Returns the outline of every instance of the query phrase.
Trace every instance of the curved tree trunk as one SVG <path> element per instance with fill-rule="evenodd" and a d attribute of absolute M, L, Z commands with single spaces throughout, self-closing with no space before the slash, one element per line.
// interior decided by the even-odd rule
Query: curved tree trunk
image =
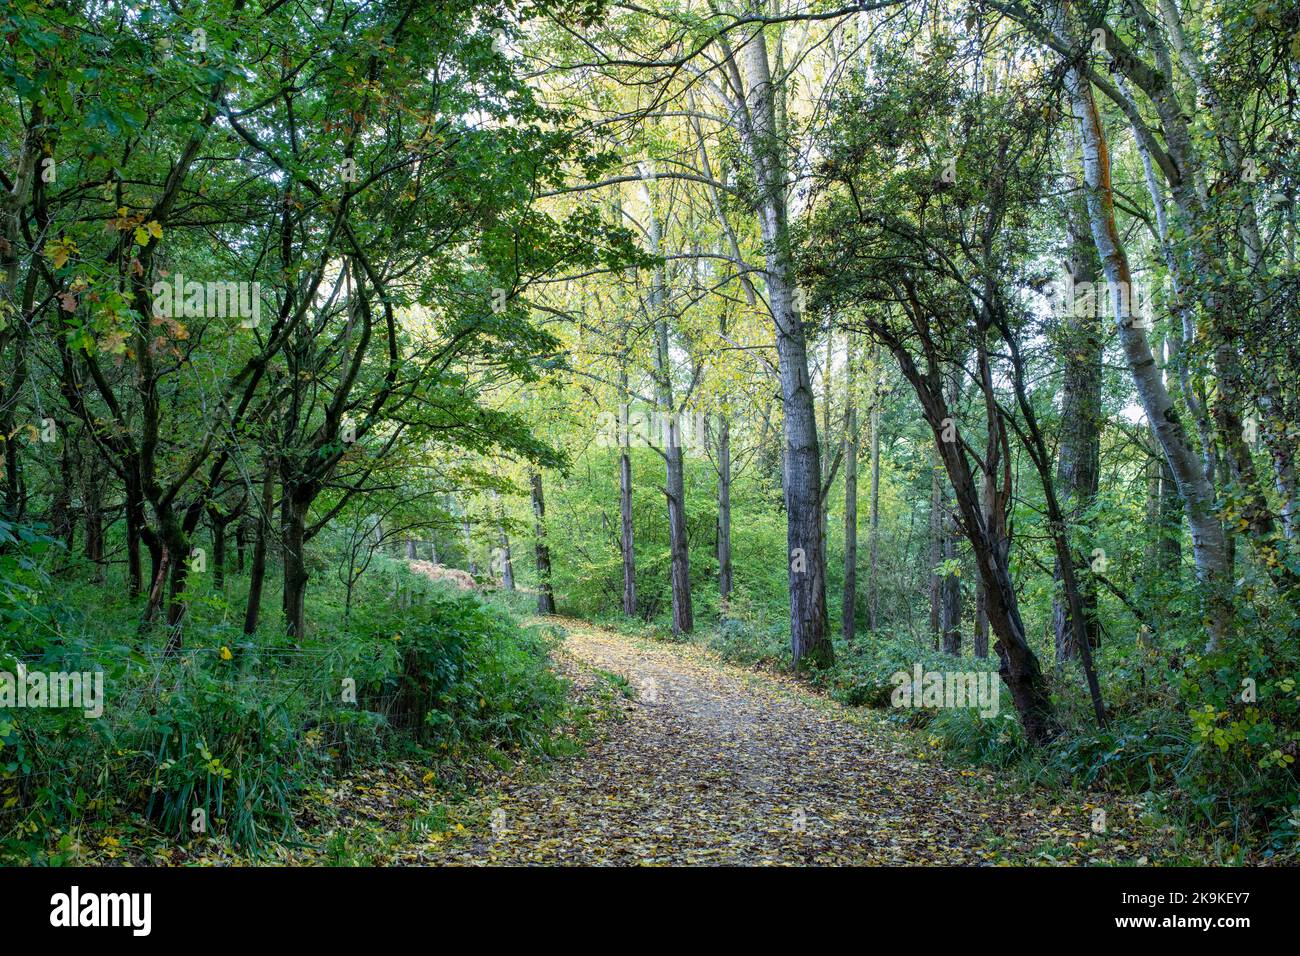
<path fill-rule="evenodd" d="M 1229 629 L 1231 616 L 1227 541 L 1215 510 L 1215 492 L 1201 469 L 1168 392 L 1144 330 L 1134 322 L 1131 291 L 1134 287 L 1129 261 L 1115 220 L 1108 145 L 1089 82 L 1076 67 L 1067 70 L 1066 85 L 1080 126 L 1086 202 L 1093 239 L 1101 261 L 1102 270 L 1112 290 L 1112 307 L 1122 349 L 1142 404 L 1182 495 L 1192 538 L 1194 557 L 1205 605 L 1207 648 L 1216 648 Z"/>

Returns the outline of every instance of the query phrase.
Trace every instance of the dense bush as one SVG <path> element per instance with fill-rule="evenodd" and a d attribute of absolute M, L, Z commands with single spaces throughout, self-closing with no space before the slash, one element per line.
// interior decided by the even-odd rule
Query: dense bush
<path fill-rule="evenodd" d="M 124 600 L 105 604 L 85 585 L 65 576 L 55 584 L 30 559 L 50 542 L 28 534 L 29 541 L 0 555 L 0 671 L 104 671 L 103 717 L 88 720 L 79 710 L 20 708 L 0 709 L 0 847 L 8 858 L 41 857 L 52 835 L 135 817 L 180 840 L 204 832 L 252 852 L 292 832 L 297 795 L 363 760 L 419 746 L 432 751 L 432 759 L 461 757 L 471 748 L 539 747 L 564 710 L 564 687 L 548 668 L 549 639 L 471 594 L 448 592 L 392 566 L 366 584 L 346 618 L 332 589 L 317 588 L 311 614 L 321 624 L 309 637 L 293 645 L 270 628 L 245 638 L 229 611 L 242 601 L 209 592 L 194 605 L 181 653 L 167 655 L 162 631 L 137 633 L 135 606 Z M 391 600 L 392 581 L 401 588 L 401 600 Z"/>

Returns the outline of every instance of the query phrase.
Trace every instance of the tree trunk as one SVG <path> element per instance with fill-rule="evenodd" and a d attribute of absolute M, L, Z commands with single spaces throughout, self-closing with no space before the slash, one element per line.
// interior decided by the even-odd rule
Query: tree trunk
<path fill-rule="evenodd" d="M 719 591 L 724 617 L 733 589 L 733 579 L 731 533 L 731 505 L 730 501 L 731 471 L 730 433 L 728 417 L 724 414 L 719 417 L 718 458 L 718 509 L 717 556 L 719 567 Z"/>
<path fill-rule="evenodd" d="M 1092 646 L 1085 630 L 1088 615 L 1081 600 L 1065 516 L 1056 493 L 1051 456 L 1026 386 L 1025 366 L 1016 335 L 1010 332 L 1010 324 L 1004 312 L 996 325 L 1001 332 L 1009 356 L 1013 384 L 1023 426 L 1017 429 L 1041 483 L 1057 563 L 1062 575 L 1062 585 L 1072 626 L 1072 640 L 1082 662 L 1098 727 L 1106 727 L 1106 716 L 1099 683 L 1093 661 Z M 987 406 L 990 415 L 1001 414 L 994 399 L 990 364 L 987 350 L 981 340 L 979 355 Z M 1006 484 L 1009 490 L 1011 485 L 1010 466 L 1008 461 Z"/>
<path fill-rule="evenodd" d="M 104 537 L 101 490 L 101 485 L 92 463 L 88 463 L 83 472 L 83 485 L 82 494 L 84 518 L 84 549 L 86 558 L 95 566 L 94 579 L 96 584 L 103 584 L 105 579 L 104 550 Z"/>
<path fill-rule="evenodd" d="M 1080 121 L 1086 201 L 1092 234 L 1105 275 L 1112 290 L 1112 306 L 1123 352 L 1147 417 L 1153 427 L 1182 496 L 1192 539 L 1194 558 L 1205 611 L 1207 648 L 1215 649 L 1226 634 L 1231 622 L 1230 579 L 1226 538 L 1215 510 L 1215 493 L 1198 464 L 1184 428 L 1173 406 L 1144 331 L 1134 324 L 1129 291 L 1134 288 L 1130 266 L 1114 216 L 1109 153 L 1105 135 L 1089 82 L 1076 67 L 1067 70 L 1066 87 L 1070 94 L 1076 119 Z"/>
<path fill-rule="evenodd" d="M 510 544 L 504 525 L 499 532 L 499 545 L 501 552 L 501 569 L 502 585 L 505 590 L 512 591 L 516 590 Z"/>
<path fill-rule="evenodd" d="M 1072 291 L 1066 298 L 1066 313 L 1062 318 L 1061 360 L 1064 367 L 1059 445 L 1057 459 L 1057 484 L 1062 509 L 1070 526 L 1077 527 L 1094 503 L 1099 484 L 1102 348 L 1101 336 L 1092 301 L 1077 302 Z M 1096 292 L 1098 278 L 1095 249 L 1087 229 L 1084 209 L 1072 209 L 1070 223 L 1072 276 L 1075 283 L 1086 284 Z M 1059 593 L 1053 598 L 1053 628 L 1057 661 L 1064 661 L 1079 656 L 1066 599 Z M 1099 628 L 1096 616 L 1096 594 L 1091 575 L 1083 575 L 1079 597 L 1085 613 L 1084 630 L 1092 648 L 1099 646 Z M 1092 549 L 1086 547 L 1082 553 L 1073 548 L 1075 568 L 1084 566 Z M 1058 589 L 1062 586 L 1063 570 L 1057 562 L 1053 573 Z"/>
<path fill-rule="evenodd" d="M 858 471 L 857 466 L 860 438 L 858 428 L 856 397 L 854 393 L 856 357 L 853 348 L 853 339 L 850 333 L 847 342 L 844 459 L 845 509 L 844 521 L 845 537 L 844 578 L 841 631 L 845 640 L 851 642 L 855 634 L 857 597 L 858 493 Z"/>
<path fill-rule="evenodd" d="M 142 618 L 142 624 L 152 623 L 155 619 L 161 603 L 161 582 L 166 570 L 166 557 L 165 548 L 158 534 L 142 522 L 140 529 L 140 536 L 149 554 L 150 560 L 150 585 Z"/>
<path fill-rule="evenodd" d="M 282 536 L 283 544 L 283 607 L 286 635 L 295 639 L 301 639 L 306 634 L 305 615 L 305 594 L 309 576 L 305 561 L 306 520 L 310 497 L 291 487 L 284 491 L 287 506 L 283 514 Z"/>
<path fill-rule="evenodd" d="M 462 512 L 462 530 L 466 555 L 466 569 L 473 577 L 479 577 L 480 571 L 477 562 L 474 556 L 473 547 L 472 527 L 467 507 Z"/>
<path fill-rule="evenodd" d="M 250 571 L 250 581 L 243 631 L 250 636 L 257 630 L 267 565 L 268 542 L 271 531 L 271 517 L 274 504 L 274 480 L 277 467 L 273 459 L 268 459 L 262 483 L 261 496 L 261 506 L 258 512 Z"/>
<path fill-rule="evenodd" d="M 174 517 L 164 522 L 168 550 L 173 556 L 168 577 L 167 622 L 169 635 L 168 642 L 169 651 L 179 651 L 182 646 L 182 630 L 188 609 L 186 591 L 191 560 L 190 535 L 187 530 L 179 527 L 179 522 Z"/>
<path fill-rule="evenodd" d="M 211 526 L 213 553 L 214 588 L 219 591 L 224 590 L 225 582 L 226 540 L 226 527 L 228 522 L 219 518 L 212 521 Z"/>
<path fill-rule="evenodd" d="M 1183 504 L 1174 477 L 1165 461 L 1159 461 L 1160 480 L 1160 497 L 1158 523 L 1159 571 L 1163 581 L 1171 585 L 1176 585 L 1181 571 L 1182 555 L 1181 545 Z"/>
<path fill-rule="evenodd" d="M 538 472 L 533 472 L 530 478 L 535 524 L 535 559 L 538 576 L 538 614 L 551 615 L 557 613 L 553 594 L 551 565 L 545 520 L 545 508 L 542 475 Z"/>
<path fill-rule="evenodd" d="M 142 494 L 139 490 L 138 481 L 134 479 L 129 469 L 125 486 L 125 515 L 128 570 L 128 596 L 133 600 L 139 597 L 143 590 L 143 572 L 140 556 L 140 548 L 144 526 L 144 514 Z M 150 547 L 151 554 L 154 549 Z"/>
<path fill-rule="evenodd" d="M 171 561 L 174 560 L 170 549 L 155 536 L 150 539 L 150 549 L 152 561 L 152 569 L 150 589 L 146 598 L 146 606 L 140 623 L 143 631 L 149 625 L 155 622 L 159 611 L 163 604 L 165 588 Z"/>
<path fill-rule="evenodd" d="M 1016 591 L 1009 569 L 1009 540 L 990 535 L 972 472 L 960 442 L 943 440 L 948 412 L 937 367 L 932 366 L 922 373 L 903 344 L 896 339 L 889 345 L 902 371 L 916 392 L 953 488 L 964 531 L 973 548 L 976 565 L 987 590 L 986 608 L 990 626 L 998 639 L 995 647 L 1000 661 L 999 674 L 1010 691 L 1028 741 L 1035 746 L 1045 743 L 1061 732 L 1036 655 L 1030 648 L 1018 607 Z"/>
<path fill-rule="evenodd" d="M 833 327 L 828 324 L 826 343 L 826 352 L 822 379 L 823 402 L 822 413 L 822 428 L 824 459 L 821 466 L 821 473 L 824 481 L 828 483 L 833 481 L 832 468 L 832 451 L 833 443 L 831 437 L 832 403 L 831 386 L 831 371 L 833 355 Z M 826 548 L 829 552 L 829 487 L 821 498 L 821 520 L 822 538 Z"/>
<path fill-rule="evenodd" d="M 794 272 L 788 225 L 787 186 L 775 106 L 775 97 L 764 32 L 757 30 L 743 47 L 747 116 L 741 118 L 741 133 L 752 162 L 757 194 L 756 208 L 764 251 L 769 307 L 774 323 L 783 408 L 784 438 L 784 494 L 787 516 L 792 661 L 796 667 L 805 662 L 821 667 L 833 664 L 834 654 L 828 633 L 825 585 L 825 546 L 820 521 L 822 484 L 814 398 L 808 370 L 806 339 L 800 308 L 796 308 L 793 281 Z"/>
<path fill-rule="evenodd" d="M 620 514 L 621 520 L 620 545 L 623 581 L 622 598 L 623 614 L 633 618 L 637 612 L 634 534 L 632 503 L 632 476 L 627 419 L 628 409 L 624 403 L 619 410 L 620 428 Z"/>
<path fill-rule="evenodd" d="M 51 503 L 50 514 L 50 523 L 52 534 L 64 543 L 67 553 L 73 552 L 76 522 L 72 501 L 73 497 L 72 491 L 74 479 L 73 450 L 74 444 L 69 431 L 63 431 L 60 446 L 59 479 L 56 492 Z"/>
<path fill-rule="evenodd" d="M 1258 400 L 1263 419 L 1260 430 L 1273 467 L 1275 486 L 1279 497 L 1281 522 L 1284 536 L 1292 542 L 1300 540 L 1300 479 L 1297 475 L 1294 442 L 1287 439 L 1287 430 L 1277 373 L 1272 371 L 1261 386 Z"/>
<path fill-rule="evenodd" d="M 939 467 L 936 463 L 931 469 L 931 488 L 929 518 L 929 629 L 933 649 L 938 650 L 940 646 L 941 624 L 941 578 L 937 570 L 943 559 L 942 534 L 942 494 Z"/>
<path fill-rule="evenodd" d="M 183 643 L 182 632 L 189 605 L 187 586 L 193 557 L 191 543 L 205 510 L 205 502 L 201 498 L 191 503 L 179 516 L 170 502 L 154 502 L 154 508 L 165 550 L 170 556 L 167 576 L 167 624 L 169 633 L 167 647 L 169 653 L 180 651 Z"/>
<path fill-rule="evenodd" d="M 879 562 L 879 489 L 880 467 L 880 424 L 879 391 L 880 358 L 879 347 L 873 349 L 870 426 L 870 471 L 870 514 L 869 525 L 870 575 L 868 584 L 869 628 L 873 632 L 878 628 Z"/>
<path fill-rule="evenodd" d="M 682 447 L 679 421 L 674 404 L 667 318 L 667 281 L 665 268 L 661 263 L 654 268 L 649 312 L 655 317 L 655 397 L 659 412 L 667 419 L 667 447 L 661 450 L 665 460 L 665 493 L 667 497 L 673 634 L 678 635 L 689 633 L 693 630 L 693 612 L 690 579 Z M 650 251 L 658 256 L 661 251 L 661 231 L 650 193 L 647 186 L 645 191 L 649 212 Z"/>
<path fill-rule="evenodd" d="M 961 652 L 961 629 L 962 607 L 960 579 L 956 574 L 950 573 L 943 576 L 941 591 L 940 625 L 944 653 L 959 656 Z M 943 558 L 946 563 L 955 560 L 958 554 L 956 537 L 957 529 L 954 517 L 944 522 L 943 535 Z"/>
<path fill-rule="evenodd" d="M 683 452 L 680 441 L 680 432 L 676 414 L 672 413 L 670 419 L 670 445 L 667 450 L 666 485 L 669 513 L 672 607 L 672 624 L 674 634 L 689 634 L 693 629 L 693 613 L 689 567 L 689 559 L 685 507 L 685 493 L 683 467 Z"/>
<path fill-rule="evenodd" d="M 944 654 L 960 655 L 961 645 L 961 621 L 962 609 L 960 580 L 956 573 L 949 572 L 941 575 L 940 588 L 939 627 Z M 945 495 L 938 499 L 943 507 L 940 517 L 940 561 L 949 568 L 958 556 L 956 536 L 957 526 L 955 510 L 949 514 Z M 954 374 L 950 388 L 949 400 L 950 408 L 957 408 L 960 400 L 960 376 Z"/>
<path fill-rule="evenodd" d="M 515 591 L 515 583 L 511 549 L 505 521 L 505 513 L 499 494 L 494 491 L 493 495 L 497 512 L 498 544 L 498 549 L 496 557 L 499 561 L 502 584 L 503 589 L 509 591 Z M 414 558 L 414 542 L 410 541 L 410 555 Z"/>

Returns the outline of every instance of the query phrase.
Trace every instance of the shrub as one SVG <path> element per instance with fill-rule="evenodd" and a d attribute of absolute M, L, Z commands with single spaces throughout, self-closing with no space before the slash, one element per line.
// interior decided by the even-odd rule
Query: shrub
<path fill-rule="evenodd" d="M 131 601 L 106 604 L 75 579 L 59 581 L 59 593 L 16 548 L 0 553 L 0 670 L 77 671 L 104 670 L 104 715 L 88 720 L 79 710 L 0 708 L 0 855 L 13 859 L 44 859 L 51 834 L 135 818 L 180 841 L 205 832 L 252 853 L 291 833 L 301 791 L 384 754 L 425 746 L 446 760 L 478 746 L 490 751 L 546 746 L 549 730 L 564 716 L 565 686 L 548 670 L 550 639 L 537 629 L 522 629 L 507 611 L 487 606 L 474 595 L 446 592 L 420 579 L 410 583 L 409 606 L 398 608 L 387 593 L 388 579 L 370 581 L 347 616 L 337 593 L 324 585 L 309 594 L 309 619 L 318 624 L 310 636 L 292 645 L 271 628 L 246 638 L 230 608 L 241 603 L 196 587 L 182 653 L 168 655 L 162 630 L 140 634 Z"/>

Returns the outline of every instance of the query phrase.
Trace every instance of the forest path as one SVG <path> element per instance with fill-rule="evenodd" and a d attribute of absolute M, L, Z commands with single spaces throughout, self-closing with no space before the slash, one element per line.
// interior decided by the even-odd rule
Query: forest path
<path fill-rule="evenodd" d="M 698 648 L 635 639 L 574 619 L 550 618 L 568 632 L 556 662 L 588 698 L 610 683 L 599 671 L 625 677 L 635 695 L 616 695 L 581 755 L 552 763 L 543 774 L 520 766 L 497 781 L 498 790 L 459 808 L 460 826 L 420 847 L 409 847 L 392 862 L 457 864 L 976 864 L 1008 861 L 1083 862 L 1135 860 L 1142 854 L 1117 823 L 1131 824 L 1131 810 L 1112 809 L 1106 834 L 1092 833 L 1094 803 L 1057 804 L 1003 788 L 987 773 L 943 767 L 919 739 L 864 711 L 842 707 L 786 679 L 722 665 Z"/>

